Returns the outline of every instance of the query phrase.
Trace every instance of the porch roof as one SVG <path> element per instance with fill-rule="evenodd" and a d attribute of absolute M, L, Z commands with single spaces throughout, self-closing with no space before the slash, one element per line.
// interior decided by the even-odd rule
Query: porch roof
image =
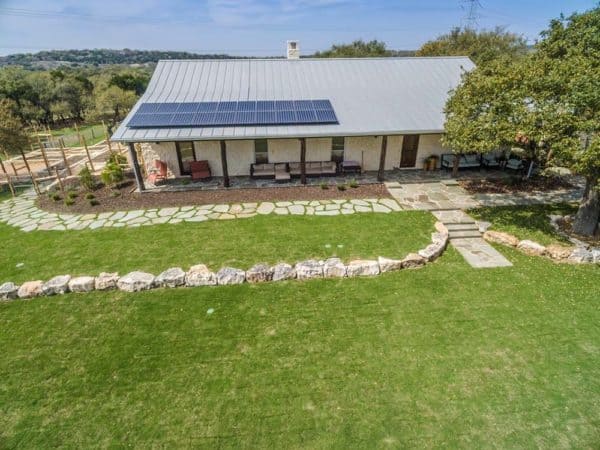
<path fill-rule="evenodd" d="M 443 110 L 449 91 L 457 87 L 463 73 L 474 68 L 473 62 L 467 57 L 435 57 L 427 58 L 302 59 L 298 60 L 277 59 L 215 60 L 175 60 L 159 61 L 146 91 L 114 134 L 112 140 L 128 142 L 311 137 L 347 136 L 418 133 L 422 134 L 443 132 L 444 116 Z M 126 125 L 142 103 L 266 100 L 330 99 L 340 124 L 162 128 L 130 128 Z"/>

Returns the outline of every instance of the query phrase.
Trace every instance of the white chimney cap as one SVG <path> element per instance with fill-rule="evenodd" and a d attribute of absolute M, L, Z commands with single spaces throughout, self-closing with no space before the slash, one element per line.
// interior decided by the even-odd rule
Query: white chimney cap
<path fill-rule="evenodd" d="M 299 59 L 300 57 L 300 49 L 299 42 L 296 40 L 288 40 L 287 43 L 287 59 Z"/>

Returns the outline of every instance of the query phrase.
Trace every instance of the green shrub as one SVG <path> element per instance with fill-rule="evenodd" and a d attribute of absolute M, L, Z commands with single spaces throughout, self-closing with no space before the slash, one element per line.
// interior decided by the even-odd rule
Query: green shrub
<path fill-rule="evenodd" d="M 108 186 L 115 186 L 122 182 L 124 178 L 124 172 L 122 167 L 118 164 L 114 162 L 109 161 L 105 166 L 101 174 L 101 177 L 104 184 Z"/>
<path fill-rule="evenodd" d="M 108 160 L 107 158 L 107 163 L 111 163 L 119 165 L 123 165 L 127 164 L 127 158 L 123 155 L 117 152 L 113 151 L 109 154 Z"/>
<path fill-rule="evenodd" d="M 337 187 L 338 190 L 341 191 L 345 191 L 347 188 L 345 184 L 338 184 Z"/>
<path fill-rule="evenodd" d="M 62 199 L 59 193 L 57 192 L 53 192 L 51 196 L 51 199 L 55 201 L 60 201 Z"/>
<path fill-rule="evenodd" d="M 187 178 L 185 178 L 181 180 L 181 184 L 183 185 L 187 185 L 191 183 L 191 180 Z"/>
<path fill-rule="evenodd" d="M 99 202 L 95 199 L 90 199 L 89 202 L 90 206 L 95 206 L 99 205 Z"/>
<path fill-rule="evenodd" d="M 79 175 L 79 179 L 82 186 L 88 190 L 94 190 L 96 187 L 96 183 L 90 170 L 86 164 L 83 169 L 80 171 Z"/>
<path fill-rule="evenodd" d="M 327 183 L 323 182 L 321 182 L 320 185 L 321 189 L 325 190 L 329 189 L 329 185 Z"/>
<path fill-rule="evenodd" d="M 67 206 L 72 206 L 75 202 L 72 198 L 68 198 L 64 200 L 64 204 Z"/>
<path fill-rule="evenodd" d="M 78 197 L 78 193 L 76 191 L 70 190 L 67 194 L 68 199 L 72 200 Z"/>
<path fill-rule="evenodd" d="M 87 193 L 85 197 L 87 200 L 91 200 L 95 199 L 95 195 L 91 193 Z"/>
<path fill-rule="evenodd" d="M 349 186 L 352 188 L 358 188 L 359 186 L 359 184 L 356 179 L 352 179 L 349 183 Z"/>

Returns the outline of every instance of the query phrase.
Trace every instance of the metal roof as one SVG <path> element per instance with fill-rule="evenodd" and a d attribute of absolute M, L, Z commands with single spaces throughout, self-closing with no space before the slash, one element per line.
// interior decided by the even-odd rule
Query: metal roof
<path fill-rule="evenodd" d="M 114 134 L 113 140 L 130 142 L 149 141 L 199 140 L 345 136 L 422 133 L 438 133 L 443 131 L 444 117 L 443 111 L 449 92 L 460 83 L 462 73 L 473 69 L 475 64 L 467 57 L 417 57 L 411 58 L 310 59 L 178 60 L 159 61 L 146 91 Z M 295 100 L 330 99 L 340 124 L 316 125 L 208 127 L 202 128 L 162 128 L 132 129 L 127 127 L 128 121 L 143 102 L 192 102 L 260 100 Z"/>

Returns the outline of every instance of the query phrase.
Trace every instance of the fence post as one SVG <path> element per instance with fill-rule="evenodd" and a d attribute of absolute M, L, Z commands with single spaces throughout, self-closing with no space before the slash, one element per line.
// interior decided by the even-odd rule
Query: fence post
<path fill-rule="evenodd" d="M 74 124 L 76 132 L 78 137 L 80 147 L 82 144 L 82 135 L 80 133 L 79 128 L 76 121 L 75 122 Z"/>
<path fill-rule="evenodd" d="M 58 142 L 60 143 L 60 149 L 63 161 L 68 174 L 70 176 L 73 174 L 67 158 L 65 152 L 64 146 L 63 146 L 62 142 Z"/>
<path fill-rule="evenodd" d="M 95 171 L 88 147 L 84 136 L 82 136 L 84 148 L 89 162 L 91 171 L 93 172 Z"/>
<path fill-rule="evenodd" d="M 10 190 L 13 198 L 16 196 L 15 190 L 13 185 L 12 183 L 11 176 L 7 174 L 7 179 Z"/>
<path fill-rule="evenodd" d="M 58 181 L 61 192 L 64 194 L 64 186 L 58 170 L 59 169 L 55 167 L 55 173 L 57 180 Z"/>
<path fill-rule="evenodd" d="M 102 121 L 102 124 L 105 135 L 106 141 L 108 146 L 109 152 L 112 152 L 110 137 L 108 132 L 108 128 L 106 126 L 104 121 Z"/>

